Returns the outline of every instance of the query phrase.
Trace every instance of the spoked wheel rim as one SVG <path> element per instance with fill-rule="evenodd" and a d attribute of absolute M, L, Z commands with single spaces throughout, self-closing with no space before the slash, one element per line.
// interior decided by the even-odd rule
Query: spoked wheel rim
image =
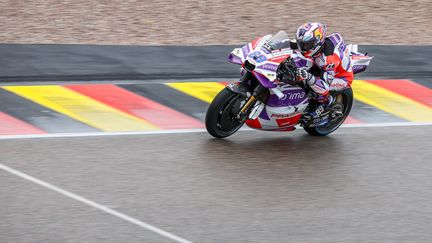
<path fill-rule="evenodd" d="M 240 111 L 240 108 L 242 104 L 242 100 L 241 100 L 239 95 L 236 95 L 227 102 L 220 110 L 218 115 L 217 122 L 216 126 L 222 131 L 227 132 L 233 132 L 237 130 L 242 126 L 244 122 L 241 122 L 237 117 Z"/>

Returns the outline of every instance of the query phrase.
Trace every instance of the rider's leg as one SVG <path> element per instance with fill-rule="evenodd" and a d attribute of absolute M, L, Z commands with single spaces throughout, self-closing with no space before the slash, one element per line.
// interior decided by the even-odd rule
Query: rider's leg
<path fill-rule="evenodd" d="M 333 98 L 329 93 L 330 88 L 328 83 L 325 80 L 318 78 L 314 79 L 309 80 L 308 85 L 312 90 L 315 94 L 315 97 L 311 103 L 311 105 L 309 115 L 313 117 L 319 116 L 323 111 L 324 113 L 325 109 L 331 105 L 333 101 Z"/>

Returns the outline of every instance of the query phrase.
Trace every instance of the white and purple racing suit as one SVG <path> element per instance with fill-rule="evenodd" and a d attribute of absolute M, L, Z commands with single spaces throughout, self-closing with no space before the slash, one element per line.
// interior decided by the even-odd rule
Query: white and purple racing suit
<path fill-rule="evenodd" d="M 300 52 L 296 52 L 292 56 L 298 69 L 304 68 L 316 77 L 307 82 L 307 84 L 318 96 L 317 101 L 326 100 L 330 90 L 339 90 L 350 86 L 354 78 L 354 75 L 352 70 L 351 59 L 345 44 L 340 34 L 335 33 L 326 37 L 322 50 L 317 54 L 310 58 L 303 56 Z"/>

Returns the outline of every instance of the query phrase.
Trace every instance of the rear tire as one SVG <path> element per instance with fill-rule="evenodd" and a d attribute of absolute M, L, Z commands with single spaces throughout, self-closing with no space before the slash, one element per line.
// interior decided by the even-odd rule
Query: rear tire
<path fill-rule="evenodd" d="M 233 92 L 226 88 L 219 92 L 210 105 L 207 111 L 205 121 L 206 128 L 209 134 L 217 138 L 224 138 L 229 136 L 233 134 L 241 128 L 244 123 L 239 121 L 236 117 L 240 110 L 242 98 L 239 94 Z"/>
<path fill-rule="evenodd" d="M 336 119 L 330 119 L 329 123 L 326 124 L 326 125 L 314 127 L 304 127 L 304 130 L 310 134 L 310 135 L 317 136 L 325 136 L 333 132 L 339 128 L 343 123 L 348 116 L 350 112 L 353 102 L 353 92 L 351 88 L 348 88 L 337 92 L 335 92 L 334 96 L 336 97 L 341 94 L 342 98 L 343 112 L 342 116 Z"/>

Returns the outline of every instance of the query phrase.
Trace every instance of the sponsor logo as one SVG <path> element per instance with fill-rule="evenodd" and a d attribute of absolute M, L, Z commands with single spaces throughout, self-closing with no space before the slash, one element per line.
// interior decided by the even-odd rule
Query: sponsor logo
<path fill-rule="evenodd" d="M 284 60 L 290 56 L 288 55 L 285 56 L 277 57 L 269 59 L 269 61 L 275 62 L 278 63 L 282 62 Z"/>
<path fill-rule="evenodd" d="M 275 65 L 263 64 L 265 65 L 260 66 L 259 68 L 270 70 L 275 71 L 277 70 L 277 66 Z"/>
<path fill-rule="evenodd" d="M 313 122 L 313 123 L 317 123 L 321 122 L 321 119 L 319 117 L 318 119 L 314 119 Z"/>
<path fill-rule="evenodd" d="M 325 69 L 334 69 L 335 68 L 335 64 L 333 63 L 331 63 L 327 65 Z"/>
<path fill-rule="evenodd" d="M 273 59 L 275 57 L 279 57 L 284 55 L 284 56 L 292 54 L 294 52 L 290 49 L 284 49 L 280 50 L 276 50 L 272 51 L 272 55 Z"/>
<path fill-rule="evenodd" d="M 291 116 L 293 114 L 272 114 L 271 117 L 274 118 L 287 118 Z"/>
<path fill-rule="evenodd" d="M 301 92 L 297 93 L 290 93 L 286 94 L 284 98 L 283 99 L 283 100 L 290 99 L 303 99 L 305 96 L 305 92 Z"/>
<path fill-rule="evenodd" d="M 275 77 L 275 75 L 271 73 L 265 73 L 265 76 L 270 79 L 276 78 Z"/>
<path fill-rule="evenodd" d="M 336 88 L 343 88 L 347 86 L 348 84 L 348 83 L 342 80 L 333 80 L 332 84 L 331 82 L 331 87 Z"/>

